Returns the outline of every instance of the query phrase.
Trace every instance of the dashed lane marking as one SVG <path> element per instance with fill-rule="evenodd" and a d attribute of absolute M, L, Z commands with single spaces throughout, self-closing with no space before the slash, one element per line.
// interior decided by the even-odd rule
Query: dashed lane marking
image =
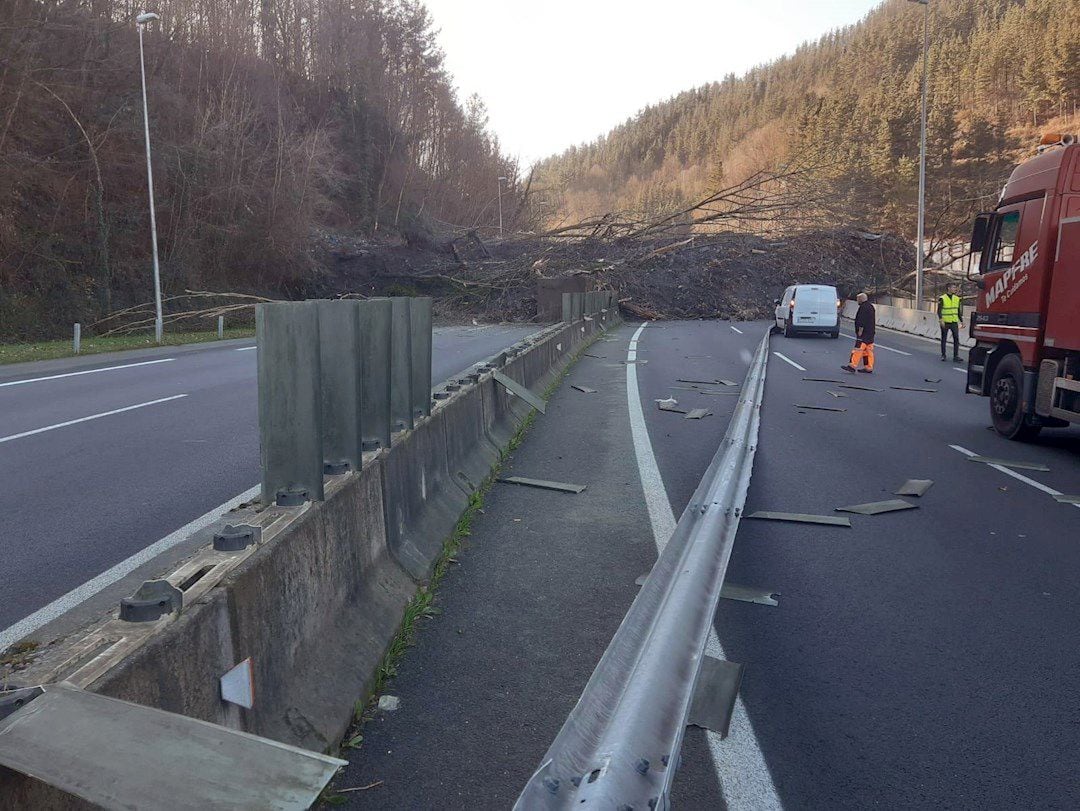
<path fill-rule="evenodd" d="M 257 346 L 247 346 L 249 347 L 244 347 L 238 348 L 234 351 L 242 352 L 243 351 L 249 351 L 257 349 Z"/>
<path fill-rule="evenodd" d="M 774 350 L 773 354 L 777 357 L 799 370 L 804 372 L 808 370 L 797 363 L 781 353 Z"/>
<path fill-rule="evenodd" d="M 187 393 L 154 400 L 105 412 L 67 421 L 44 427 L 7 436 L 0 438 L 0 443 L 3 443 L 90 421 L 138 409 L 187 397 Z"/>
<path fill-rule="evenodd" d="M 733 326 L 730 326 L 730 329 L 739 334 L 744 334 L 743 331 Z"/>
<path fill-rule="evenodd" d="M 995 464 L 987 464 L 984 466 L 992 468 L 1051 496 L 1060 496 L 1064 494 L 1061 492 L 1004 466 Z M 979 456 L 976 453 L 958 445 L 950 445 L 949 447 L 969 457 Z M 1074 507 L 1080 508 L 1080 504 L 1073 504 Z"/>
<path fill-rule="evenodd" d="M 165 363 L 175 361 L 174 357 L 156 360 L 112 366 L 94 369 L 59 374 L 0 383 L 0 387 L 7 387 L 87 375 Z"/>

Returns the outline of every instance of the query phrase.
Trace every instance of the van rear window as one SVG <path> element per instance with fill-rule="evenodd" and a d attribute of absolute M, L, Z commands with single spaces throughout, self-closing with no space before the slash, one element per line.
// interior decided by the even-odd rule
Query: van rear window
<path fill-rule="evenodd" d="M 831 303 L 834 308 L 837 298 L 835 289 L 830 287 L 817 287 L 815 288 L 798 288 L 794 297 L 799 304 L 816 305 L 825 306 Z"/>

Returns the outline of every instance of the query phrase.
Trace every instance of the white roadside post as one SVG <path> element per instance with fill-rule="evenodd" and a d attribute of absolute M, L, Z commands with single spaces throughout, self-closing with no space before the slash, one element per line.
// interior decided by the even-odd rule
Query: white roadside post
<path fill-rule="evenodd" d="M 499 218 L 498 223 L 500 240 L 503 236 L 503 221 L 502 202 L 501 202 L 503 190 L 503 183 L 507 181 L 507 177 L 501 176 L 498 179 L 498 214 Z"/>
<path fill-rule="evenodd" d="M 142 83 L 142 94 L 144 118 L 144 128 L 147 170 L 150 222 L 151 226 L 155 304 L 155 339 L 158 344 L 162 342 L 163 323 L 159 266 L 153 184 L 151 158 L 145 66 L 143 43 L 143 28 L 150 22 L 160 19 L 160 15 L 150 12 L 145 12 L 137 16 L 136 20 L 139 37 L 140 55 L 140 67 Z"/>
<path fill-rule="evenodd" d="M 73 341 L 73 354 L 79 355 L 81 351 L 81 324 L 77 322 L 74 324 Z"/>

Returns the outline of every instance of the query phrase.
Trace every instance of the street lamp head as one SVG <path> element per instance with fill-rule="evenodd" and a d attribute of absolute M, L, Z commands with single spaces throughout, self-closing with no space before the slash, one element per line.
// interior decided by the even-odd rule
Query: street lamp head
<path fill-rule="evenodd" d="M 160 15 L 152 12 L 145 12 L 140 14 L 136 18 L 136 23 L 142 25 L 160 19 Z"/>

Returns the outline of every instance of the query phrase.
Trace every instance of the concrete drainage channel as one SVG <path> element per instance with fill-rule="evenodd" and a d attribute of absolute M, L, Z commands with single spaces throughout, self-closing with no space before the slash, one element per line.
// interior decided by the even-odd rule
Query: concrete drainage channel
<path fill-rule="evenodd" d="M 405 403 L 407 428 L 392 435 L 391 446 L 367 450 L 380 433 L 362 425 L 351 439 L 323 425 L 319 481 L 310 480 L 312 438 L 290 433 L 282 443 L 264 436 L 263 503 L 234 510 L 209 545 L 162 580 L 147 583 L 107 620 L 35 653 L 32 663 L 0 686 L 25 690 L 0 694 L 0 789 L 4 807 L 73 808 L 77 797 L 105 807 L 126 807 L 146 781 L 167 786 L 169 775 L 139 773 L 140 764 L 93 764 L 94 747 L 80 750 L 76 740 L 58 744 L 67 767 L 4 754 L 34 748 L 24 741 L 36 704 L 45 709 L 39 686 L 56 701 L 86 694 L 80 713 L 102 711 L 93 694 L 121 700 L 108 708 L 135 708 L 141 730 L 170 728 L 169 734 L 199 738 L 209 721 L 228 739 L 221 752 L 264 738 L 310 751 L 293 750 L 316 789 L 332 776 L 338 761 L 311 754 L 334 750 L 351 721 L 355 701 L 366 692 L 407 605 L 425 579 L 462 513 L 534 406 L 511 390 L 542 391 L 559 376 L 581 346 L 621 321 L 610 293 L 564 294 L 564 322 L 545 328 L 432 391 L 412 365 L 403 375 L 400 367 L 412 349 L 393 357 L 402 335 L 386 336 L 391 362 L 379 372 L 362 348 L 379 343 L 358 329 L 357 358 L 343 357 L 365 382 L 355 402 L 335 396 L 335 408 L 397 417 L 393 405 Z M 320 349 L 291 319 L 298 310 L 263 314 L 262 326 L 279 332 L 260 335 L 260 428 L 283 432 L 282 400 L 292 403 L 299 392 L 275 391 L 298 378 L 263 366 L 273 352 L 299 359 Z M 409 342 L 430 353 L 430 303 L 410 317 Z M 269 779 L 258 797 L 274 807 L 305 807 L 298 794 L 287 802 Z M 427 388 L 432 397 L 400 396 L 393 381 L 407 379 L 413 392 Z M 183 773 L 190 747 L 160 769 Z M 186 807 L 225 800 L 190 791 Z M 323 467 L 327 431 L 336 443 L 333 464 Z M 58 758 L 36 739 L 42 761 Z M 362 393 L 370 388 L 386 393 L 387 403 Z M 241 762 L 257 764 L 257 758 L 247 748 Z M 159 743 L 150 739 L 139 744 L 151 753 Z M 196 786 L 199 775 L 190 771 L 182 776 Z M 326 412 L 309 399 L 306 411 Z M 360 448 L 350 461 L 349 447 Z"/>

